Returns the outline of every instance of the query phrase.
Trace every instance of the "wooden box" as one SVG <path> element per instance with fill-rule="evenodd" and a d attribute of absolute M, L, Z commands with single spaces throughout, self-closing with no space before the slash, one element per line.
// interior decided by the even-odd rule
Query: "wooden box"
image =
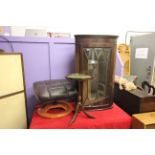
<path fill-rule="evenodd" d="M 114 102 L 125 111 L 130 115 L 139 113 L 150 112 L 155 111 L 155 96 L 151 96 L 149 95 L 144 91 L 138 89 L 130 91 L 122 90 L 120 90 L 118 84 L 115 84 L 114 95 Z"/>
<path fill-rule="evenodd" d="M 132 128 L 135 129 L 155 129 L 155 112 L 150 112 L 148 113 L 134 114 L 132 117 Z"/>

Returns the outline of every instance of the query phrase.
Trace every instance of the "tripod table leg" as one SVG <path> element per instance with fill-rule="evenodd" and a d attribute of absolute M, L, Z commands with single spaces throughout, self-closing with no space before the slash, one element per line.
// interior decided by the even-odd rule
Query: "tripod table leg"
<path fill-rule="evenodd" d="M 81 107 L 83 112 L 88 118 L 95 119 L 95 117 L 87 113 L 82 104 Z"/>
<path fill-rule="evenodd" d="M 77 116 L 80 109 L 80 106 L 79 101 L 76 106 L 75 112 L 72 118 L 69 123 L 69 125 L 73 124 Z"/>

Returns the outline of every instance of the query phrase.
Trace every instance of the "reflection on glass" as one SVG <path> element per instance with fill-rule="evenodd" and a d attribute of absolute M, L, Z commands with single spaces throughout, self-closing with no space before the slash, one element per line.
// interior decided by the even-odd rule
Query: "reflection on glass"
<path fill-rule="evenodd" d="M 88 89 L 88 95 L 89 99 L 99 99 L 105 97 L 106 97 L 107 93 L 107 88 L 106 90 L 107 85 L 108 75 L 108 69 L 110 62 L 111 48 L 84 48 L 84 62 L 83 64 L 84 72 L 87 73 L 93 77 L 93 78 L 90 82 L 89 80 Z"/>

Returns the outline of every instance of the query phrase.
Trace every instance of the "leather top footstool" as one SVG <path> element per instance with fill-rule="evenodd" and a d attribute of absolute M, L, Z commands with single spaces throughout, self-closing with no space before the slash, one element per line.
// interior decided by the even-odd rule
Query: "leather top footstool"
<path fill-rule="evenodd" d="M 75 100 L 77 97 L 77 92 L 76 83 L 72 81 L 69 81 L 65 79 L 61 79 L 59 80 L 54 80 L 40 81 L 36 82 L 33 84 L 34 92 L 36 98 L 40 104 L 50 102 L 57 100 Z"/>
<path fill-rule="evenodd" d="M 51 80 L 35 82 L 33 85 L 34 91 L 35 96 L 38 101 L 37 108 L 37 112 L 39 116 L 50 119 L 53 118 L 60 118 L 70 114 L 73 110 L 73 106 L 67 101 L 76 101 L 77 95 L 76 83 L 68 81 L 69 80 L 63 79 L 61 80 Z M 60 112 L 54 112 L 55 110 Z M 60 109 L 64 111 L 59 111 Z"/>

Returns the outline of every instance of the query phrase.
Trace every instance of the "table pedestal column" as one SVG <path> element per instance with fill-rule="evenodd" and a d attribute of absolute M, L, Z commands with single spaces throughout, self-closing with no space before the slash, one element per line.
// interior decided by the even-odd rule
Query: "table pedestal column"
<path fill-rule="evenodd" d="M 78 113 L 80 110 L 89 118 L 93 119 L 96 118 L 87 113 L 85 109 L 84 108 L 84 104 L 87 99 L 88 97 L 88 92 L 86 98 L 86 99 L 82 99 L 83 89 L 83 85 L 84 81 L 78 81 L 79 91 L 78 101 L 76 107 L 75 112 L 72 118 L 69 123 L 71 126 L 72 122 L 73 124 L 76 119 L 78 114 Z"/>

